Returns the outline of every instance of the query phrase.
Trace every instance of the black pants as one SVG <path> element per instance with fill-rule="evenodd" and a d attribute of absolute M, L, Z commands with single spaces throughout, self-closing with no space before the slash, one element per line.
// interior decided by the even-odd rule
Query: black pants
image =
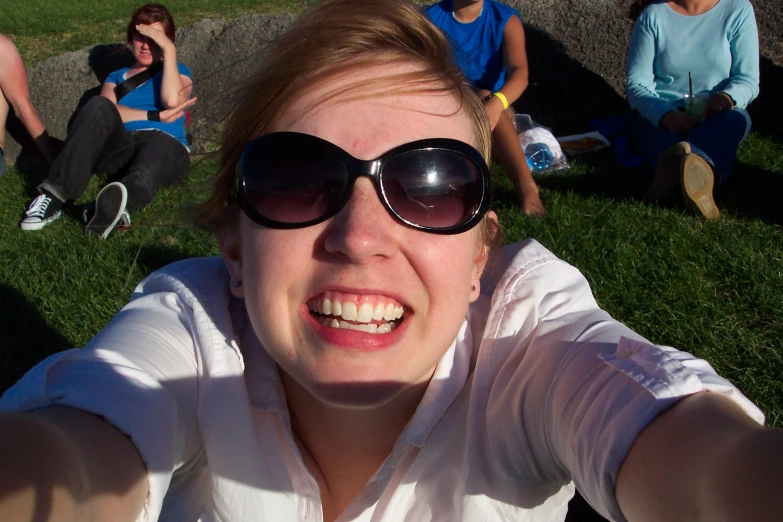
<path fill-rule="evenodd" d="M 48 176 L 39 186 L 63 201 L 78 199 L 86 188 L 93 172 L 104 172 L 110 179 L 122 182 L 128 192 L 127 210 L 132 211 L 149 203 L 158 189 L 178 182 L 186 175 L 190 167 L 189 153 L 183 144 L 175 138 L 163 132 L 151 130 L 129 132 L 125 129 L 118 110 L 111 101 L 101 96 L 96 96 L 86 103 L 75 115 L 62 150 L 51 167 Z"/>

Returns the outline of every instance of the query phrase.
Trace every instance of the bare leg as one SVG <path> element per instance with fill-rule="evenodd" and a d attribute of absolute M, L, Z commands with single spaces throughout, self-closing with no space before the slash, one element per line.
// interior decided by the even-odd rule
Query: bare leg
<path fill-rule="evenodd" d="M 2 89 L 0 89 L 0 149 L 5 150 L 5 129 L 7 118 L 9 111 L 9 107 L 8 103 L 3 94 Z"/>
<path fill-rule="evenodd" d="M 520 144 L 518 137 L 508 114 L 504 111 L 493 131 L 493 145 L 496 157 L 515 187 L 520 200 L 520 206 L 525 214 L 542 217 L 548 213 L 540 199 L 538 188 L 533 178 Z"/>

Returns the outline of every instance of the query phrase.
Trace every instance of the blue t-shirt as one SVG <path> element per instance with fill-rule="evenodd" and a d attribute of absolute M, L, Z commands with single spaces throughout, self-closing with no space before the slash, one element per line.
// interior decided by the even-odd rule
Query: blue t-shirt
<path fill-rule="evenodd" d="M 452 13 L 452 0 L 444 0 L 425 9 L 425 13 L 433 23 L 447 35 L 452 43 L 458 64 L 466 76 L 475 87 L 493 92 L 499 90 L 505 82 L 506 74 L 502 50 L 503 34 L 506 23 L 513 16 L 521 17 L 515 9 L 491 0 L 484 0 L 483 10 L 477 19 L 469 23 L 462 23 L 456 20 Z"/>
<path fill-rule="evenodd" d="M 627 63 L 627 94 L 630 105 L 656 126 L 665 113 L 683 105 L 683 95 L 689 91 L 688 72 L 692 75 L 693 92 L 725 92 L 733 98 L 738 108 L 743 109 L 759 94 L 759 53 L 758 34 L 753 8 L 748 0 L 721 0 L 709 11 L 697 16 L 685 16 L 674 11 L 662 0 L 658 0 L 644 9 L 637 20 L 632 34 Z"/>
<path fill-rule="evenodd" d="M 158 111 L 167 109 L 161 103 L 160 94 L 163 75 L 162 70 L 119 100 L 118 104 L 132 108 L 147 111 Z M 156 130 L 165 132 L 178 140 L 189 149 L 186 137 L 185 126 L 185 115 L 170 123 L 142 120 L 129 121 L 124 124 L 127 131 Z M 123 68 L 109 74 L 105 83 L 121 84 L 126 80 L 125 75 L 130 68 Z M 180 74 L 186 76 L 192 80 L 190 69 L 185 64 L 177 63 Z"/>

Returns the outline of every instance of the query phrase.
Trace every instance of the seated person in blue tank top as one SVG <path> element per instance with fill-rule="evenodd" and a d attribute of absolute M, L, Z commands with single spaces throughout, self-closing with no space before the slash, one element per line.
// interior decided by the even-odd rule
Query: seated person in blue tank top
<path fill-rule="evenodd" d="M 526 214 L 544 216 L 546 211 L 540 199 L 538 188 L 532 176 L 511 120 L 505 109 L 520 97 L 528 85 L 528 71 L 524 31 L 519 13 L 512 8 L 491 0 L 444 0 L 426 8 L 425 15 L 451 39 L 457 61 L 465 75 L 472 83 L 485 103 L 493 131 L 493 148 L 498 160 L 517 189 L 522 209 Z"/>
<path fill-rule="evenodd" d="M 631 136 L 639 149 L 656 169 L 655 178 L 645 195 L 648 201 L 664 201 L 681 196 L 686 205 L 709 219 L 718 218 L 720 214 L 713 198 L 713 186 L 726 180 L 734 165 L 738 148 L 750 131 L 750 119 L 745 109 L 759 93 L 759 52 L 757 27 L 752 6 L 748 0 L 638 0 L 630 4 L 630 17 L 636 20 L 631 39 L 627 64 L 627 97 L 632 110 L 629 128 Z M 686 106 L 686 99 L 692 92 L 695 100 Z"/>
<path fill-rule="evenodd" d="M 176 183 L 186 175 L 190 167 L 189 147 L 185 130 L 185 112 L 196 100 L 190 98 L 193 82 L 189 68 L 178 62 L 174 42 L 175 30 L 173 18 L 167 9 L 159 4 L 147 4 L 135 10 L 127 30 L 127 40 L 135 61 L 134 65 L 111 73 L 103 84 L 100 95 L 89 100 L 74 116 L 62 151 L 54 162 L 47 177 L 39 186 L 40 195 L 31 202 L 20 225 L 23 230 L 39 230 L 59 218 L 66 202 L 78 199 L 86 189 L 93 172 L 98 171 L 118 180 L 106 185 L 97 197 L 94 205 L 87 205 L 84 217 L 88 233 L 104 238 L 117 226 L 130 225 L 130 212 L 148 204 L 159 188 Z M 119 97 L 115 88 L 139 74 L 150 76 L 132 90 Z"/>

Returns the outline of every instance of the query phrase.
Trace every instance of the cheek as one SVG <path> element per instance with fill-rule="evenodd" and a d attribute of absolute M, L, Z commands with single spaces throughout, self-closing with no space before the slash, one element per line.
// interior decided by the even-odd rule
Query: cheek
<path fill-rule="evenodd" d="M 242 233 L 242 267 L 246 306 L 252 323 L 260 340 L 267 343 L 280 336 L 291 336 L 295 334 L 290 327 L 304 297 L 300 287 L 301 283 L 307 280 L 307 271 L 312 257 L 307 251 L 308 238 L 300 237 L 299 231 L 284 231 L 263 229 L 253 226 L 246 226 Z"/>
<path fill-rule="evenodd" d="M 445 236 L 442 241 L 436 241 L 419 250 L 419 272 L 428 290 L 431 302 L 451 309 L 467 307 L 470 294 L 470 287 L 472 283 L 476 244 L 471 235 Z"/>

